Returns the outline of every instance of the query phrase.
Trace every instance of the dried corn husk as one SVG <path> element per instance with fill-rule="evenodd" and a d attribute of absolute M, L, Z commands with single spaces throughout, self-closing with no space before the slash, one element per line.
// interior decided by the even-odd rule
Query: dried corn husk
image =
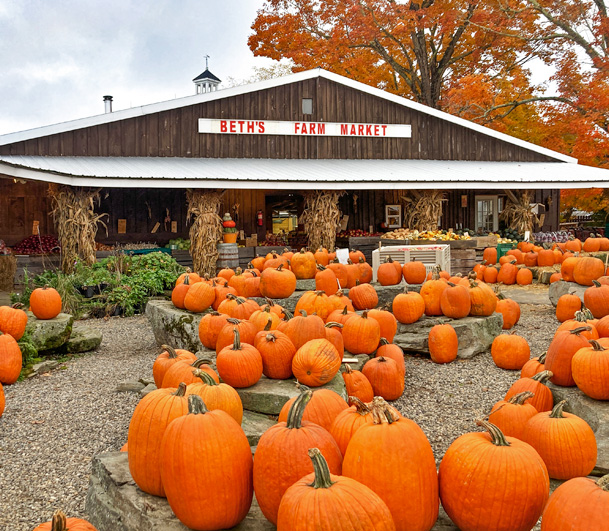
<path fill-rule="evenodd" d="M 61 246 L 61 263 L 62 271 L 67 274 L 72 273 L 78 258 L 88 265 L 93 264 L 96 260 L 95 238 L 98 230 L 98 223 L 104 227 L 107 235 L 107 225 L 101 220 L 109 214 L 95 214 L 95 205 L 100 203 L 99 189 L 72 187 L 65 185 L 49 184 L 49 194 L 52 199 L 53 210 L 51 212 Z"/>
<path fill-rule="evenodd" d="M 341 218 L 341 213 L 338 204 L 338 200 L 346 192 L 342 191 L 310 191 L 305 193 L 305 197 L 304 210 L 299 219 L 299 223 L 303 223 L 309 239 L 309 249 L 317 249 L 321 247 L 333 251 L 335 247 L 335 241 L 337 229 Z"/>
<path fill-rule="evenodd" d="M 187 194 L 187 201 L 188 205 L 187 218 L 192 220 L 189 234 L 191 242 L 190 253 L 193 260 L 193 270 L 200 275 L 216 276 L 216 263 L 218 258 L 217 243 L 222 237 L 222 220 L 219 215 L 221 200 L 223 192 L 197 189 L 188 189 Z"/>
<path fill-rule="evenodd" d="M 442 214 L 442 210 L 443 202 L 448 201 L 445 192 L 437 190 L 426 190 L 424 191 L 411 191 L 410 195 L 400 197 L 404 202 L 404 225 L 409 228 L 422 232 L 436 230 L 438 227 L 438 221 Z"/>
<path fill-rule="evenodd" d="M 505 222 L 510 228 L 515 229 L 518 233 L 523 234 L 527 231 L 534 232 L 535 225 L 539 225 L 540 221 L 536 214 L 533 213 L 531 206 L 532 192 L 528 190 L 524 190 L 518 199 L 519 203 L 509 202 L 504 208 L 499 217 L 500 220 Z"/>
<path fill-rule="evenodd" d="M 5 291 L 12 291 L 14 286 L 14 277 L 16 272 L 17 266 L 17 260 L 15 256 L 9 254 L 7 255 L 0 255 L 0 290 Z"/>

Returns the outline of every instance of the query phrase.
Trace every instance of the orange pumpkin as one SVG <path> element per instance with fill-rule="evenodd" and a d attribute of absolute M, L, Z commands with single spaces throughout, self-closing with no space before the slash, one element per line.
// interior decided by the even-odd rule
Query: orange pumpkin
<path fill-rule="evenodd" d="M 89 522 L 83 519 L 77 518 L 66 518 L 66 515 L 61 510 L 57 510 L 53 515 L 51 521 L 38 525 L 33 531 L 96 531 L 98 530 Z"/>
<path fill-rule="evenodd" d="M 496 283 L 497 281 L 498 274 L 499 270 L 494 267 L 487 267 L 484 272 L 483 279 L 485 283 Z"/>
<path fill-rule="evenodd" d="M 404 353 L 402 349 L 397 345 L 393 343 L 389 343 L 386 338 L 381 337 L 380 344 L 375 354 L 375 357 L 383 357 L 393 359 L 396 363 L 403 376 L 405 376 L 405 372 L 406 370 Z"/>
<path fill-rule="evenodd" d="M 584 242 L 582 248 L 584 252 L 591 253 L 595 253 L 600 251 L 600 238 L 588 237 Z"/>
<path fill-rule="evenodd" d="M 527 391 L 531 392 L 533 396 L 525 401 L 535 407 L 539 412 L 544 411 L 550 411 L 553 407 L 554 402 L 552 392 L 547 386 L 546 383 L 553 374 L 549 371 L 545 370 L 530 377 L 517 379 L 508 390 L 504 398 L 506 401 L 518 394 Z"/>
<path fill-rule="evenodd" d="M 505 435 L 522 440 L 522 435 L 527 421 L 531 418 L 538 414 L 538 412 L 535 407 L 525 401 L 533 396 L 529 391 L 517 394 L 508 400 L 501 400 L 494 404 L 488 417 L 488 421 L 498 427 Z"/>
<path fill-rule="evenodd" d="M 251 344 L 241 343 L 239 331 L 236 327 L 233 332 L 234 336 L 233 344 L 224 348 L 217 354 L 216 363 L 218 373 L 223 380 L 232 387 L 241 388 L 250 387 L 259 381 L 262 375 L 263 369 L 262 357 L 259 351 Z"/>
<path fill-rule="evenodd" d="M 296 379 L 300 382 L 310 387 L 318 387 L 327 383 L 332 380 L 339 370 L 341 365 L 342 359 L 337 350 L 332 343 L 326 339 L 314 339 L 307 342 L 298 349 L 292 361 L 292 371 Z"/>
<path fill-rule="evenodd" d="M 495 311 L 502 314 L 503 318 L 503 323 L 502 327 L 505 331 L 511 329 L 519 320 L 521 313 L 520 307 L 518 303 L 512 299 L 506 297 L 500 292 Z"/>
<path fill-rule="evenodd" d="M 315 291 L 323 290 L 328 296 L 332 295 L 338 291 L 338 286 L 337 279 L 335 274 L 332 270 L 325 267 L 321 265 L 317 265 L 318 271 L 315 276 Z"/>
<path fill-rule="evenodd" d="M 573 277 L 574 281 L 581 285 L 592 286 L 593 282 L 605 274 L 605 266 L 603 261 L 597 258 L 591 257 L 580 257 L 575 264 L 573 271 Z"/>
<path fill-rule="evenodd" d="M 5 384 L 12 384 L 18 380 L 22 367 L 22 354 L 19 346 L 15 339 L 10 335 L 0 333 L 0 383 Z"/>
<path fill-rule="evenodd" d="M 609 400 L 609 351 L 597 341 L 591 341 L 590 347 L 584 347 L 577 351 L 573 357 L 571 366 L 573 379 L 580 390 L 588 396 L 596 400 Z"/>
<path fill-rule="evenodd" d="M 339 447 L 344 457 L 349 442 L 357 430 L 363 425 L 373 423 L 371 407 L 363 400 L 354 395 L 349 394 L 349 400 L 352 405 L 348 408 L 341 411 L 335 418 L 329 430 Z M 366 402 L 372 402 L 373 397 L 372 388 L 366 377 L 362 375 L 363 381 L 368 382 L 365 393 L 360 389 L 358 392 L 372 397 Z M 352 373 L 356 373 L 363 374 L 358 371 L 352 371 Z M 347 380 L 345 377 L 345 382 L 347 385 Z M 343 373 L 343 376 L 348 373 Z"/>
<path fill-rule="evenodd" d="M 364 311 L 361 316 L 357 314 L 346 322 L 343 327 L 343 337 L 345 349 L 352 354 L 371 354 L 377 349 L 381 337 L 380 332 L 381 329 L 378 321 L 372 318 L 368 318 L 368 312 Z"/>
<path fill-rule="evenodd" d="M 602 285 L 597 281 L 593 280 L 593 285 L 584 291 L 584 304 L 591 312 L 596 319 L 599 319 L 609 314 L 609 285 Z"/>
<path fill-rule="evenodd" d="M 331 426 L 338 415 L 350 407 L 347 403 L 337 392 L 327 389 L 315 389 L 311 399 L 307 404 L 302 419 L 316 424 L 329 431 Z M 290 409 L 298 397 L 293 397 L 284 404 L 278 416 L 278 422 L 286 422 L 288 418 Z M 298 384 L 298 388 L 302 391 L 308 390 L 306 386 Z"/>
<path fill-rule="evenodd" d="M 453 327 L 449 324 L 439 324 L 432 327 L 429 333 L 428 340 L 428 345 L 432 361 L 439 364 L 449 363 L 455 360 L 457 356 L 459 343 L 457 335 Z"/>
<path fill-rule="evenodd" d="M 495 247 L 489 247 L 484 249 L 483 254 L 483 261 L 490 265 L 493 265 L 497 263 L 497 248 Z"/>
<path fill-rule="evenodd" d="M 326 333 L 323 320 L 318 315 L 309 315 L 303 310 L 302 315 L 294 317 L 287 322 L 283 331 L 290 339 L 297 350 L 310 340 L 326 338 Z"/>
<path fill-rule="evenodd" d="M 422 284 L 425 282 L 427 275 L 426 267 L 423 263 L 415 260 L 405 263 L 402 268 L 402 273 L 405 280 L 407 284 Z"/>
<path fill-rule="evenodd" d="M 24 334 L 28 318 L 27 313 L 21 309 L 7 306 L 0 306 L 0 332 L 11 335 L 18 342 Z"/>
<path fill-rule="evenodd" d="M 197 359 L 195 354 L 189 351 L 181 349 L 175 349 L 167 345 L 161 345 L 164 351 L 158 356 L 153 364 L 153 378 L 157 388 L 161 388 L 164 377 L 166 373 L 173 364 L 179 361 L 186 361 L 190 363 L 194 362 Z"/>
<path fill-rule="evenodd" d="M 198 370 L 193 373 L 200 381 L 187 385 L 186 392 L 186 396 L 193 394 L 198 395 L 204 402 L 210 411 L 218 409 L 222 410 L 229 414 L 240 426 L 243 419 L 243 407 L 241 399 L 237 391 L 232 387 L 224 383 L 218 383 L 208 373 Z"/>
<path fill-rule="evenodd" d="M 228 323 L 229 316 L 225 314 L 221 314 L 214 310 L 213 312 L 207 313 L 203 316 L 199 323 L 198 333 L 200 341 L 206 348 L 215 350 L 218 337 L 222 328 Z"/>
<path fill-rule="evenodd" d="M 531 285 L 533 278 L 532 271 L 526 267 L 518 270 L 516 278 L 516 283 L 519 285 Z"/>
<path fill-rule="evenodd" d="M 379 396 L 386 400 L 395 400 L 404 394 L 404 376 L 396 362 L 392 359 L 380 356 L 373 358 L 366 362 L 361 371 L 371 383 L 375 396 Z"/>
<path fill-rule="evenodd" d="M 382 286 L 395 285 L 399 284 L 402 280 L 402 268 L 398 271 L 396 267 L 394 266 L 395 262 L 389 256 L 385 262 L 378 267 L 377 274 L 377 280 Z"/>
<path fill-rule="evenodd" d="M 425 312 L 425 302 L 423 298 L 418 292 L 407 292 L 399 294 L 394 298 L 392 305 L 392 311 L 398 321 L 404 324 L 410 324 L 419 320 Z"/>
<path fill-rule="evenodd" d="M 198 282 L 191 285 L 184 297 L 184 308 L 194 313 L 200 313 L 211 307 L 215 300 L 216 296 L 215 290 L 211 285 L 204 282 Z"/>
<path fill-rule="evenodd" d="M 537 357 L 530 359 L 522 368 L 520 375 L 521 378 L 530 377 L 541 372 L 545 369 L 545 361 L 547 352 L 545 352 Z"/>
<path fill-rule="evenodd" d="M 568 293 L 570 294 L 565 294 L 559 297 L 556 307 L 556 317 L 561 323 L 574 318 L 575 317 L 575 313 L 581 310 L 582 303 L 580 297 L 574 294 Z"/>
<path fill-rule="evenodd" d="M 272 331 L 262 331 L 257 334 L 254 341 L 254 346 L 260 353 L 263 365 L 263 373 L 267 378 L 276 379 L 286 379 L 292 377 L 292 360 L 296 352 L 296 348 L 286 334 L 277 330 Z"/>
<path fill-rule="evenodd" d="M 448 282 L 448 287 L 442 291 L 440 298 L 440 306 L 442 314 L 448 317 L 455 319 L 463 318 L 469 315 L 471 308 L 471 302 L 469 293 L 466 287 Z"/>
<path fill-rule="evenodd" d="M 448 282 L 444 279 L 440 278 L 437 272 L 431 279 L 426 281 L 421 288 L 420 294 L 424 301 L 425 305 L 425 314 L 428 316 L 437 316 L 442 315 L 441 302 L 441 297 L 444 291 L 449 287 Z"/>
<path fill-rule="evenodd" d="M 365 310 L 375 308 L 378 303 L 378 294 L 372 285 L 368 284 L 359 284 L 359 281 L 357 285 L 349 290 L 349 298 L 352 300 L 354 308 L 358 310 Z"/>
<path fill-rule="evenodd" d="M 362 372 L 358 370 L 354 370 L 347 364 L 345 364 L 342 374 L 350 404 L 353 405 L 358 405 L 352 400 L 355 398 L 362 403 L 371 402 L 375 396 L 370 382 Z M 341 451 L 344 456 L 344 448 L 341 447 Z M 340 448 L 341 443 L 337 440 Z"/>
<path fill-rule="evenodd" d="M 52 319 L 58 316 L 62 309 L 62 302 L 61 297 L 57 291 L 53 288 L 46 286 L 41 288 L 37 288 L 33 290 L 30 296 L 30 308 L 32 312 L 38 319 L 45 320 Z"/>
<path fill-rule="evenodd" d="M 300 252 L 293 255 L 290 261 L 291 269 L 297 279 L 311 279 L 315 278 L 317 270 L 317 265 L 314 254 L 302 248 Z"/>
<path fill-rule="evenodd" d="M 320 290 L 321 291 L 307 291 L 300 297 L 296 305 L 294 313 L 295 316 L 302 315 L 301 311 L 305 311 L 308 315 L 315 314 L 325 321 L 334 308 L 331 302 L 325 292 Z"/>
<path fill-rule="evenodd" d="M 286 298 L 294 293 L 296 286 L 296 278 L 294 274 L 282 265 L 280 265 L 276 268 L 265 268 L 261 275 L 260 290 L 263 296 L 273 299 L 280 298 Z"/>
<path fill-rule="evenodd" d="M 392 342 L 397 331 L 397 320 L 393 313 L 384 309 L 373 309 L 368 311 L 368 317 L 377 320 L 380 326 L 380 336 L 386 338 L 387 342 Z"/>
<path fill-rule="evenodd" d="M 530 348 L 528 343 L 525 338 L 512 333 L 510 334 L 501 334 L 494 339 L 491 348 L 491 354 L 494 362 L 498 367 L 509 370 L 520 370 L 530 358 Z"/>

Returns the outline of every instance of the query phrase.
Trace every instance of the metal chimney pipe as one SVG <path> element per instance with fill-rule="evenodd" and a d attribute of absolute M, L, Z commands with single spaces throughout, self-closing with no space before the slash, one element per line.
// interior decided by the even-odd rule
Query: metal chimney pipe
<path fill-rule="evenodd" d="M 105 113 L 111 113 L 112 111 L 112 104 L 113 98 L 111 95 L 107 95 L 103 97 L 105 108 Z"/>

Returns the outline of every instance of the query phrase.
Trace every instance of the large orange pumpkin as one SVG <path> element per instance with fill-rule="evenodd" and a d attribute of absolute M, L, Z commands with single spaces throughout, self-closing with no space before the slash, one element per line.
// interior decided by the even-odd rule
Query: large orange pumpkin
<path fill-rule="evenodd" d="M 317 265 L 318 271 L 315 276 L 315 291 L 321 290 L 325 292 L 328 296 L 332 295 L 338 291 L 338 286 L 337 279 L 335 274 L 332 270 L 325 267 L 321 265 Z"/>
<path fill-rule="evenodd" d="M 337 350 L 327 339 L 312 339 L 300 347 L 296 352 L 292 360 L 292 371 L 296 379 L 305 385 L 312 387 L 318 387 L 331 381 L 338 372 L 342 363 L 342 359 Z"/>
<path fill-rule="evenodd" d="M 295 317 L 301 315 L 303 310 L 309 315 L 314 314 L 318 315 L 324 322 L 328 316 L 335 308 L 324 291 L 319 290 L 317 291 L 307 291 L 300 297 L 296 305 L 294 313 Z"/>
<path fill-rule="evenodd" d="M 358 310 L 365 310 L 375 308 L 378 303 L 378 294 L 372 285 L 368 284 L 360 284 L 359 280 L 354 288 L 349 289 L 349 298 L 352 300 L 354 308 Z"/>
<path fill-rule="evenodd" d="M 522 435 L 527 421 L 539 412 L 529 403 L 524 402 L 534 395 L 530 392 L 524 392 L 518 394 L 507 400 L 501 400 L 494 404 L 488 418 L 488 421 L 498 427 L 505 435 L 522 440 Z"/>
<path fill-rule="evenodd" d="M 326 332 L 323 320 L 318 315 L 308 315 L 306 311 L 302 311 L 300 316 L 296 316 L 289 320 L 282 331 L 289 337 L 297 350 L 310 340 L 317 339 L 326 339 Z"/>
<path fill-rule="evenodd" d="M 209 284 L 205 282 L 198 282 L 191 285 L 184 297 L 183 303 L 186 310 L 196 313 L 200 313 L 211 307 L 215 300 L 216 294 L 215 289 Z"/>
<path fill-rule="evenodd" d="M 366 362 L 361 371 L 371 383 L 375 396 L 379 396 L 387 400 L 395 400 L 404 394 L 404 374 L 396 362 L 392 359 L 380 356 L 373 358 Z"/>
<path fill-rule="evenodd" d="M 494 362 L 498 367 L 509 370 L 520 370 L 530 358 L 530 348 L 526 339 L 512 333 L 510 334 L 502 334 L 498 336 L 493 340 L 491 348 L 491 354 Z"/>
<path fill-rule="evenodd" d="M 457 356 L 459 343 L 457 335 L 453 327 L 449 324 L 439 324 L 432 327 L 429 333 L 428 340 L 428 344 L 431 360 L 436 363 L 442 364 L 451 362 L 455 360 Z"/>
<path fill-rule="evenodd" d="M 471 302 L 469 293 L 466 287 L 448 282 L 448 287 L 444 289 L 440 297 L 440 304 L 441 312 L 446 316 L 455 319 L 463 318 L 469 315 L 471 308 Z"/>
<path fill-rule="evenodd" d="M 181 360 L 191 363 L 197 359 L 195 354 L 189 351 L 181 349 L 175 349 L 167 345 L 160 346 L 165 350 L 158 356 L 153 364 L 153 378 L 157 388 L 161 388 L 164 377 L 167 371 L 173 364 Z"/>
<path fill-rule="evenodd" d="M 62 309 L 62 302 L 61 297 L 57 291 L 53 288 L 46 286 L 41 288 L 37 288 L 30 294 L 30 308 L 32 312 L 38 319 L 45 320 L 52 319 L 58 316 Z"/>
<path fill-rule="evenodd" d="M 290 262 L 291 269 L 297 279 L 311 279 L 315 278 L 317 270 L 315 257 L 312 252 L 307 251 L 303 248 L 300 252 L 294 254 L 291 259 Z"/>
<path fill-rule="evenodd" d="M 384 309 L 372 309 L 367 312 L 368 317 L 376 320 L 380 326 L 380 335 L 385 338 L 388 342 L 392 342 L 397 331 L 397 321 L 393 313 Z"/>
<path fill-rule="evenodd" d="M 503 322 L 502 329 L 507 330 L 511 329 L 519 320 L 521 314 L 521 310 L 519 304 L 511 298 L 507 298 L 500 292 L 495 310 L 495 311 L 502 314 L 503 318 Z"/>
<path fill-rule="evenodd" d="M 402 267 L 402 273 L 405 280 L 407 284 L 422 284 L 425 282 L 427 275 L 426 267 L 422 262 L 414 260 L 405 263 Z"/>
<path fill-rule="evenodd" d="M 476 422 L 486 429 L 487 433 L 474 432 L 465 434 L 456 439 L 446 451 L 439 468 L 439 485 L 442 504 L 448 515 L 458 528 L 464 530 L 477 530 L 488 529 L 516 531 L 529 531 L 535 525 L 543 510 L 549 494 L 549 476 L 543 460 L 531 446 L 515 438 L 504 436 L 500 429 L 485 420 Z M 496 483 L 497 477 L 503 477 L 504 487 L 498 490 Z"/>
<path fill-rule="evenodd" d="M 89 522 L 83 519 L 77 518 L 66 518 L 66 515 L 61 510 L 57 510 L 53 515 L 51 521 L 39 525 L 32 531 L 97 531 L 97 529 Z"/>
<path fill-rule="evenodd" d="M 7 384 L 12 384 L 18 380 L 22 367 L 22 354 L 19 345 L 11 335 L 0 333 L 0 383 Z"/>
<path fill-rule="evenodd" d="M 343 326 L 343 337 L 345 349 L 352 354 L 372 354 L 377 348 L 381 339 L 380 325 L 378 321 L 372 318 L 368 318 L 368 312 L 364 311 L 361 316 L 357 314 L 346 322 Z"/>
<path fill-rule="evenodd" d="M 11 335 L 18 342 L 24 334 L 28 318 L 27 313 L 21 309 L 5 306 L 0 306 L 0 332 Z"/>
<path fill-rule="evenodd" d="M 557 332 L 549 345 L 544 365 L 546 370 L 552 371 L 553 375 L 551 381 L 556 384 L 567 387 L 576 385 L 572 373 L 572 360 L 576 353 L 581 349 L 589 346 L 588 339 L 583 333 L 588 327 L 579 327 L 571 330 L 564 330 Z"/>
<path fill-rule="evenodd" d="M 556 307 L 556 317 L 561 323 L 574 318 L 575 317 L 575 313 L 581 310 L 582 303 L 580 297 L 572 293 L 568 293 L 559 297 Z"/>
<path fill-rule="evenodd" d="M 286 379 L 292 377 L 292 360 L 297 350 L 287 335 L 277 330 L 271 331 L 262 331 L 257 334 L 254 341 L 255 348 L 259 351 L 262 358 L 263 368 L 263 373 L 267 378 L 276 379 Z"/>
<path fill-rule="evenodd" d="M 416 322 L 422 317 L 425 312 L 425 302 L 422 296 L 416 292 L 408 292 L 398 294 L 394 299 L 392 305 L 392 310 L 396 318 L 400 323 L 409 324 Z"/>
<path fill-rule="evenodd" d="M 193 373 L 201 381 L 187 385 L 186 392 L 186 396 L 193 394 L 198 395 L 204 402 L 209 410 L 221 409 L 230 415 L 240 426 L 243 419 L 243 407 L 241 399 L 237 391 L 232 387 L 224 383 L 218 383 L 206 372 L 198 370 Z"/>
<path fill-rule="evenodd" d="M 366 486 L 352 479 L 343 476 L 331 475 L 327 463 L 319 449 L 311 448 L 307 452 L 313 463 L 314 472 L 302 478 L 291 486 L 282 497 L 278 512 L 277 525 L 278 531 L 291 531 L 297 529 L 316 531 L 360 531 L 362 522 L 366 522 L 366 529 L 370 531 L 395 531 L 395 525 L 389 509 L 379 496 Z"/>
<path fill-rule="evenodd" d="M 591 257 L 579 257 L 576 262 L 573 271 L 573 277 L 574 281 L 581 285 L 592 286 L 594 280 L 596 280 L 605 274 L 605 266 L 603 261 L 597 258 Z"/>
<path fill-rule="evenodd" d="M 296 286 L 296 276 L 282 264 L 275 268 L 265 268 L 261 275 L 260 290 L 263 296 L 273 299 L 282 298 L 286 298 L 294 293 Z"/>
<path fill-rule="evenodd" d="M 259 381 L 262 375 L 263 367 L 262 358 L 260 352 L 251 344 L 241 343 L 238 329 L 234 329 L 234 341 L 232 346 L 228 346 L 224 348 L 217 354 L 216 363 L 218 373 L 222 379 L 232 387 L 241 388 L 250 387 Z"/>
<path fill-rule="evenodd" d="M 447 281 L 440 277 L 438 273 L 435 273 L 431 280 L 426 280 L 421 289 L 420 294 L 424 301 L 425 305 L 425 315 L 430 316 L 437 316 L 442 315 L 441 302 L 441 297 L 444 291 L 449 287 Z"/>
<path fill-rule="evenodd" d="M 551 410 L 554 402 L 552 392 L 547 386 L 546 383 L 552 375 L 551 371 L 545 370 L 531 377 L 521 378 L 515 381 L 507 392 L 504 398 L 506 401 L 518 394 L 527 391 L 531 392 L 534 396 L 525 401 L 534 406 L 539 412 Z"/>
<path fill-rule="evenodd" d="M 583 393 L 592 398 L 598 400 L 609 400 L 609 351 L 597 341 L 591 341 L 591 346 L 582 348 L 576 352 L 572 359 L 572 376 L 577 386 Z"/>
<path fill-rule="evenodd" d="M 591 312 L 596 319 L 599 319 L 609 314 L 609 285 L 602 285 L 597 281 L 593 280 L 593 285 L 584 291 L 584 304 Z"/>
<path fill-rule="evenodd" d="M 346 401 L 336 392 L 329 389 L 315 389 L 311 399 L 306 405 L 302 420 L 314 423 L 324 428 L 329 431 L 334 421 L 338 415 L 349 407 Z M 288 418 L 290 409 L 297 398 L 297 396 L 288 400 L 282 407 L 278 417 L 278 422 L 285 422 Z M 298 389 L 302 392 L 307 390 L 307 386 L 297 384 Z"/>
<path fill-rule="evenodd" d="M 209 412 L 199 396 L 189 395 L 189 414 L 175 419 L 167 428 L 163 436 L 161 448 L 161 477 L 169 505 L 179 520 L 188 527 L 194 529 L 228 529 L 242 521 L 250 510 L 253 495 L 252 474 L 253 462 L 249 443 L 240 425 L 229 414 L 219 409 Z M 198 459 L 206 473 L 192 473 Z"/>
<path fill-rule="evenodd" d="M 214 310 L 213 312 L 207 313 L 203 316 L 199 323 L 198 334 L 201 342 L 207 349 L 215 350 L 218 337 L 222 329 L 228 322 L 229 316 L 225 314 L 221 314 Z"/>
<path fill-rule="evenodd" d="M 384 263 L 379 265 L 377 272 L 377 280 L 382 286 L 395 285 L 399 284 L 402 279 L 402 268 L 398 271 L 394 264 L 395 262 L 389 256 Z"/>

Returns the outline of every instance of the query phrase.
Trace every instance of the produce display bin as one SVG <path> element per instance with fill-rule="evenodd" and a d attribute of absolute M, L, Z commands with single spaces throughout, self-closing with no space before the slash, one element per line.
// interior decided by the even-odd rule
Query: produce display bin
<path fill-rule="evenodd" d="M 445 244 L 439 245 L 418 245 L 390 246 L 380 247 L 372 252 L 373 283 L 377 281 L 377 275 L 378 267 L 389 257 L 403 265 L 405 263 L 414 260 L 422 262 L 425 266 L 428 273 L 439 265 L 441 269 L 450 273 L 451 261 L 450 246 Z"/>
<path fill-rule="evenodd" d="M 517 243 L 501 243 L 497 245 L 497 260 L 503 256 L 510 250 L 516 248 Z"/>
<path fill-rule="evenodd" d="M 148 254 L 155 252 L 162 252 L 170 255 L 172 254 L 172 250 L 170 248 L 166 247 L 167 248 L 155 248 L 143 249 L 127 250 L 123 250 L 123 253 L 131 255 L 135 255 Z"/>

